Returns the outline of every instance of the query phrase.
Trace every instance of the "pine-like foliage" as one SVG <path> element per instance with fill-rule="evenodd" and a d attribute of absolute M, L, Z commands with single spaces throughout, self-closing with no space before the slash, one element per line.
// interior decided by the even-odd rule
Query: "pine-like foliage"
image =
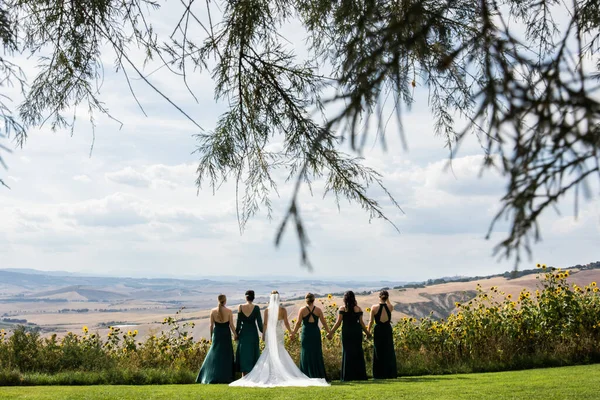
<path fill-rule="evenodd" d="M 73 127 L 74 119 L 63 114 L 83 103 L 91 113 L 109 113 L 99 97 L 97 81 L 103 76 L 100 50 L 104 44 L 114 53 L 116 68 L 128 77 L 132 73 L 143 79 L 194 124 L 198 124 L 152 84 L 139 63 L 128 55 L 133 46 L 144 49 L 148 59 L 158 60 L 182 78 L 182 85 L 193 94 L 201 89 L 188 86 L 186 77 L 191 73 L 210 73 L 215 83 L 215 97 L 229 106 L 212 129 L 198 133 L 198 187 L 207 184 L 215 190 L 227 179 L 236 181 L 240 228 L 262 207 L 270 213 L 272 196 L 278 192 L 274 171 L 280 169 L 296 184 L 287 214 L 277 233 L 278 242 L 288 222 L 294 226 L 301 244 L 303 262 L 309 266 L 306 248 L 308 242 L 297 199 L 299 187 L 323 178 L 326 193 L 361 204 L 371 218 L 386 218 L 382 204 L 370 195 L 373 184 L 383 189 L 394 206 L 399 207 L 382 182 L 380 174 L 362 164 L 360 158 L 342 152 L 341 142 L 347 142 L 351 151 L 359 155 L 369 137 L 377 136 L 384 147 L 389 108 L 393 109 L 403 137 L 402 115 L 413 103 L 413 89 L 419 85 L 429 90 L 429 107 L 435 119 L 436 134 L 442 136 L 452 156 L 467 135 L 477 135 L 486 156 L 482 168 L 497 168 L 509 181 L 500 210 L 490 227 L 503 218 L 511 224 L 507 237 L 496 247 L 500 255 L 520 260 L 521 250 L 529 251 L 531 240 L 539 240 L 538 218 L 568 192 L 588 194 L 589 177 L 600 175 L 598 150 L 600 146 L 598 83 L 599 5 L 597 1 L 515 0 L 230 0 L 210 1 L 180 0 L 181 17 L 168 38 L 157 34 L 150 23 L 151 10 L 168 4 L 158 0 L 100 0 L 78 1 L 8 0 L 0 4 L 0 39 L 5 48 L 0 63 L 0 88 L 16 83 L 23 85 L 25 101 L 15 108 L 6 97 L 0 97 L 0 116 L 5 124 L 4 136 L 13 135 L 22 146 L 28 128 L 50 121 L 53 128 Z M 40 72 L 29 85 L 9 56 L 16 52 L 35 52 L 50 48 L 50 56 L 40 59 Z M 299 57 L 281 33 L 291 21 L 301 24 L 306 34 L 307 52 Z M 278 151 L 268 144 L 283 139 L 283 145 Z M 204 31 L 203 39 L 190 32 Z"/>

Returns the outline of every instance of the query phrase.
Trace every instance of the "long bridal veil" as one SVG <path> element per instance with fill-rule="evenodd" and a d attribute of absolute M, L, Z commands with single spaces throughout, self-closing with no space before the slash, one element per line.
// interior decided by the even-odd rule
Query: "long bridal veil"
<path fill-rule="evenodd" d="M 280 299 L 278 293 L 271 294 L 268 309 L 268 316 L 264 350 L 251 372 L 240 379 L 230 384 L 230 386 L 265 387 L 288 386 L 330 386 L 324 379 L 309 378 L 300 371 L 288 353 L 285 349 L 283 340 L 284 334 L 282 322 L 279 318 Z"/>

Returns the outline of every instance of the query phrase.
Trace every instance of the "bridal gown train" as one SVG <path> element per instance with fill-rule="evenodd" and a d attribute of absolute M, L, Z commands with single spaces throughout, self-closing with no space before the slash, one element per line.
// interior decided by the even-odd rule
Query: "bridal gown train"
<path fill-rule="evenodd" d="M 314 378 L 310 378 L 301 372 L 285 349 L 284 344 L 284 332 L 282 320 L 272 321 L 270 317 L 277 318 L 279 306 L 279 295 L 271 295 L 271 303 L 269 306 L 269 320 L 266 335 L 266 345 L 264 350 L 251 372 L 240 379 L 231 383 L 229 386 L 255 387 L 300 386 L 329 386 L 325 379 Z"/>

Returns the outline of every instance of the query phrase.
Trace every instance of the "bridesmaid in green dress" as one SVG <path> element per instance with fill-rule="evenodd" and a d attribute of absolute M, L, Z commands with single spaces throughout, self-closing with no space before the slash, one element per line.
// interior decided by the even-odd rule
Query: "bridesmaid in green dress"
<path fill-rule="evenodd" d="M 232 342 L 232 331 L 236 340 L 237 338 L 233 322 L 233 313 L 225 306 L 226 302 L 226 296 L 222 294 L 218 296 L 218 307 L 212 310 L 210 316 L 210 333 L 212 340 L 211 346 L 205 358 L 195 383 L 209 384 L 218 383 L 231 383 L 234 379 L 234 358 Z"/>
<path fill-rule="evenodd" d="M 393 379 L 397 377 L 397 367 L 393 339 L 393 331 L 391 323 L 391 312 L 392 306 L 389 300 L 389 294 L 386 290 L 382 290 L 379 295 L 380 303 L 372 306 L 368 328 L 370 332 L 374 322 L 376 323 L 373 332 L 374 342 L 373 355 L 373 379 Z"/>
<path fill-rule="evenodd" d="M 341 324 L 342 326 L 342 356 L 341 381 L 363 380 L 367 379 L 365 362 L 363 348 L 362 349 L 363 332 L 370 338 L 370 334 L 365 325 L 362 317 L 363 313 L 361 309 L 357 304 L 353 291 L 347 291 L 344 295 L 344 306 L 340 307 L 337 320 L 328 337 L 330 339 Z"/>
<path fill-rule="evenodd" d="M 263 330 L 263 323 L 259 307 L 253 304 L 255 294 L 253 290 L 248 290 L 245 294 L 247 303 L 238 307 L 238 315 L 237 319 L 236 332 L 238 336 L 238 343 L 236 351 L 236 370 L 240 371 L 243 377 L 251 371 L 260 356 L 259 337 L 256 325 L 262 334 Z"/>
<path fill-rule="evenodd" d="M 300 309 L 298 315 L 296 324 L 293 333 L 294 337 L 302 324 L 300 365 L 300 370 L 306 375 L 311 378 L 321 378 L 326 379 L 321 340 L 321 332 L 318 325 L 319 320 L 328 334 L 330 332 L 322 311 L 319 307 L 314 306 L 315 297 L 312 293 L 308 293 L 305 297 L 307 306 Z"/>

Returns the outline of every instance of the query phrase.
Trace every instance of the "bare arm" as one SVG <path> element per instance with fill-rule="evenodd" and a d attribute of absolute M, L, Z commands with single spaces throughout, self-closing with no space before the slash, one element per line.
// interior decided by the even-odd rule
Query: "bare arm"
<path fill-rule="evenodd" d="M 362 313 L 359 318 L 359 321 L 364 333 L 368 336 L 366 337 L 371 337 L 371 335 L 369 331 L 365 325 L 364 321 L 363 320 Z"/>
<path fill-rule="evenodd" d="M 371 309 L 370 314 L 368 326 L 367 330 L 370 332 L 371 332 L 372 327 L 374 323 L 375 307 L 377 306 L 373 306 Z"/>
<path fill-rule="evenodd" d="M 239 332 L 241 331 L 241 321 L 239 316 L 242 311 L 241 305 L 239 305 L 238 308 L 238 314 L 236 327 L 235 331 L 239 336 Z"/>
<path fill-rule="evenodd" d="M 263 342 L 265 339 L 265 334 L 267 330 L 268 314 L 268 309 L 265 309 L 264 316 L 263 326 L 262 337 Z"/>
<path fill-rule="evenodd" d="M 302 317 L 302 308 L 301 308 L 298 313 L 297 319 L 293 332 L 294 336 L 297 333 L 301 325 Z"/>
<path fill-rule="evenodd" d="M 261 333 L 265 332 L 263 322 L 261 317 L 260 310 L 258 310 L 257 313 L 257 319 L 258 328 Z M 266 321 L 266 318 L 265 319 Z"/>
<path fill-rule="evenodd" d="M 331 339 L 336 331 L 338 329 L 342 322 L 342 315 L 338 313 L 337 319 L 335 324 L 328 335 L 328 338 Z"/>
<path fill-rule="evenodd" d="M 329 328 L 328 327 L 326 320 L 324 317 L 324 313 L 320 310 L 320 312 L 319 319 L 324 329 L 328 334 L 331 332 Z"/>
<path fill-rule="evenodd" d="M 288 319 L 288 314 L 286 309 L 284 307 L 283 309 L 283 318 L 284 324 L 286 328 L 291 335 L 293 335 L 293 332 L 290 326 Z"/>
<path fill-rule="evenodd" d="M 210 316 L 210 321 L 209 328 L 210 336 L 211 340 L 212 340 L 214 325 L 214 316 L 212 310 Z"/>
<path fill-rule="evenodd" d="M 234 340 L 236 340 L 238 339 L 238 335 L 236 331 L 236 328 L 233 321 L 233 312 L 230 312 L 229 319 L 229 326 L 233 334 L 234 338 Z"/>

